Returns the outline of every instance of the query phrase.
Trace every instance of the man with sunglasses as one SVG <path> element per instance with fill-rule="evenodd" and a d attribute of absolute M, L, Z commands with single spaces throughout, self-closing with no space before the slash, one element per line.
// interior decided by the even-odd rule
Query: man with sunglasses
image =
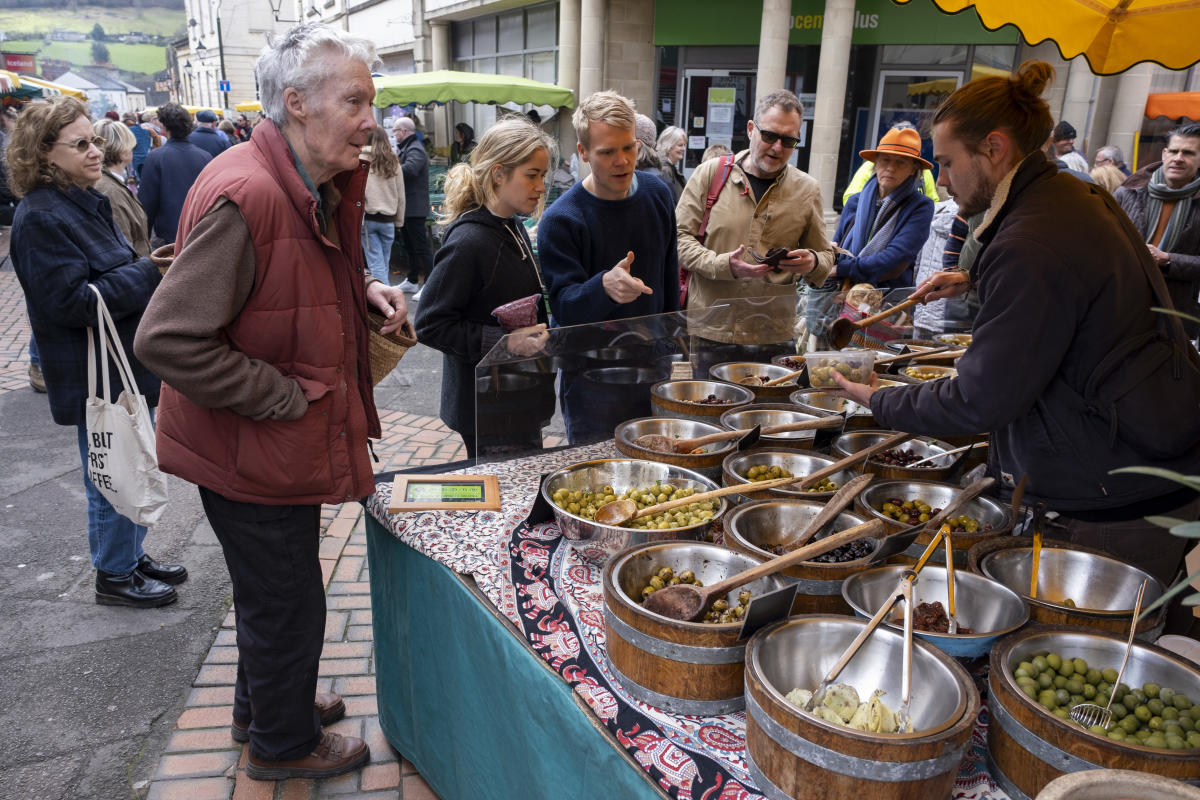
<path fill-rule="evenodd" d="M 818 182 L 789 163 L 802 129 L 802 108 L 799 99 L 789 91 L 777 91 L 759 100 L 753 119 L 748 121 L 749 148 L 735 155 L 730 168 L 719 158 L 700 164 L 689 181 L 676 209 L 679 262 L 688 281 L 688 310 L 709 309 L 731 299 L 760 298 L 713 311 L 692 325 L 691 334 L 714 342 L 747 345 L 785 342 L 792 339 L 796 313 L 796 280 L 801 279 L 820 287 L 834 265 L 834 253 L 826 234 Z M 730 170 L 707 216 L 707 225 L 701 237 L 707 201 L 723 168 Z"/>

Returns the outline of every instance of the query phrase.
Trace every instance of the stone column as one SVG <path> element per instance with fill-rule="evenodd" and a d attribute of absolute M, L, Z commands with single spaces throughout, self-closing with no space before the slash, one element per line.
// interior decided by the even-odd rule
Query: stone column
<path fill-rule="evenodd" d="M 831 213 L 844 112 L 850 50 L 855 10 L 854 0 L 826 0 L 821 42 L 814 119 L 811 132 L 811 151 L 809 172 L 819 182 L 823 206 L 827 213 Z"/>
<path fill-rule="evenodd" d="M 1125 156 L 1126 162 L 1132 169 L 1136 163 L 1135 137 L 1140 129 L 1144 116 L 1147 97 L 1150 91 L 1154 65 L 1147 63 L 1142 63 L 1117 76 L 1118 83 L 1111 114 L 1107 141 L 1099 144 L 1111 144 L 1120 147 Z M 1160 159 L 1156 152 L 1150 162 Z M 1145 166 L 1138 162 L 1137 167 Z"/>
<path fill-rule="evenodd" d="M 589 95 L 604 88 L 604 64 L 607 0 L 582 0 L 581 5 L 579 57 L 579 69 L 577 101 L 581 101 Z"/>
<path fill-rule="evenodd" d="M 448 22 L 439 21 L 430 23 L 431 31 L 431 70 L 447 70 L 451 68 L 450 31 L 450 26 Z M 433 135 L 435 148 L 443 148 L 448 147 L 451 140 L 450 129 L 450 106 L 446 104 L 436 108 L 431 116 L 434 127 Z"/>
<path fill-rule="evenodd" d="M 559 0 L 558 61 L 556 80 L 557 85 L 569 88 L 575 93 L 576 104 L 581 99 L 579 94 L 580 80 L 580 22 L 581 8 L 580 0 Z M 557 115 L 557 128 L 559 132 L 559 158 L 568 162 L 575 149 L 576 137 L 571 123 L 572 109 L 562 108 Z"/>
<path fill-rule="evenodd" d="M 762 97 L 783 88 L 786 75 L 786 70 L 791 4 L 790 0 L 764 0 L 761 22 L 755 100 L 755 107 Z"/>
<path fill-rule="evenodd" d="M 1086 153 L 1095 149 L 1089 141 L 1090 133 L 1088 126 L 1091 108 L 1097 87 L 1095 78 L 1086 59 L 1081 54 L 1070 61 L 1065 80 L 1065 95 L 1061 113 L 1055 120 L 1066 120 L 1076 129 L 1078 136 L 1075 146 L 1076 150 Z"/>

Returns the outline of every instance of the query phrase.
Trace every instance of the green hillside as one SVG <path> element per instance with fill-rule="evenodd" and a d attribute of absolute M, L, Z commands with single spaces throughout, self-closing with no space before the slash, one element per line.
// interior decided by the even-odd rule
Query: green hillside
<path fill-rule="evenodd" d="M 109 8 L 97 6 L 81 6 L 74 13 L 65 9 L 40 10 L 24 9 L 12 9 L 0 10 L 0 29 L 8 38 L 28 34 L 48 34 L 55 29 L 90 33 L 95 24 L 99 23 L 110 37 L 135 31 L 150 35 L 173 36 L 182 35 L 185 29 L 186 16 L 183 11 L 154 7 L 140 9 L 128 8 Z"/>

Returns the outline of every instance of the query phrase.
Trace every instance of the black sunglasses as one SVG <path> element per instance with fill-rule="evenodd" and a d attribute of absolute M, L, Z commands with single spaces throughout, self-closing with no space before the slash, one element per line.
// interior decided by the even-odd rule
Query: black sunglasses
<path fill-rule="evenodd" d="M 792 149 L 798 146 L 800 140 L 798 137 L 786 136 L 763 128 L 755 121 L 755 130 L 758 132 L 764 143 L 772 145 L 780 141 L 785 149 Z"/>

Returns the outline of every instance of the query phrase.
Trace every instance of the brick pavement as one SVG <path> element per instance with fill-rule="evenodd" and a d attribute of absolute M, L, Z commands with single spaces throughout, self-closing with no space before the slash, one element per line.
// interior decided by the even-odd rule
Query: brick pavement
<path fill-rule="evenodd" d="M 310 800 L 348 796 L 366 800 L 437 800 L 433 792 L 412 766 L 390 746 L 380 729 L 375 688 L 375 664 L 363 509 L 358 503 L 323 507 L 320 557 L 328 595 L 325 644 L 319 668 L 318 691 L 337 691 L 346 699 L 347 715 L 330 729 L 366 739 L 371 749 L 371 761 L 364 769 L 329 780 L 252 781 L 245 773 L 246 748 L 229 737 L 237 652 L 232 609 L 227 613 L 192 686 L 180 688 L 186 695 L 185 705 L 149 784 L 134 788 L 147 800 Z M 449 462 L 466 457 L 460 439 L 436 418 L 380 409 L 384 437 L 375 444 L 379 472 Z M 22 294 L 13 271 L 0 271 L 0 393 L 28 387 L 28 327 Z M 7 231 L 0 235 L 0 258 L 7 253 Z"/>

